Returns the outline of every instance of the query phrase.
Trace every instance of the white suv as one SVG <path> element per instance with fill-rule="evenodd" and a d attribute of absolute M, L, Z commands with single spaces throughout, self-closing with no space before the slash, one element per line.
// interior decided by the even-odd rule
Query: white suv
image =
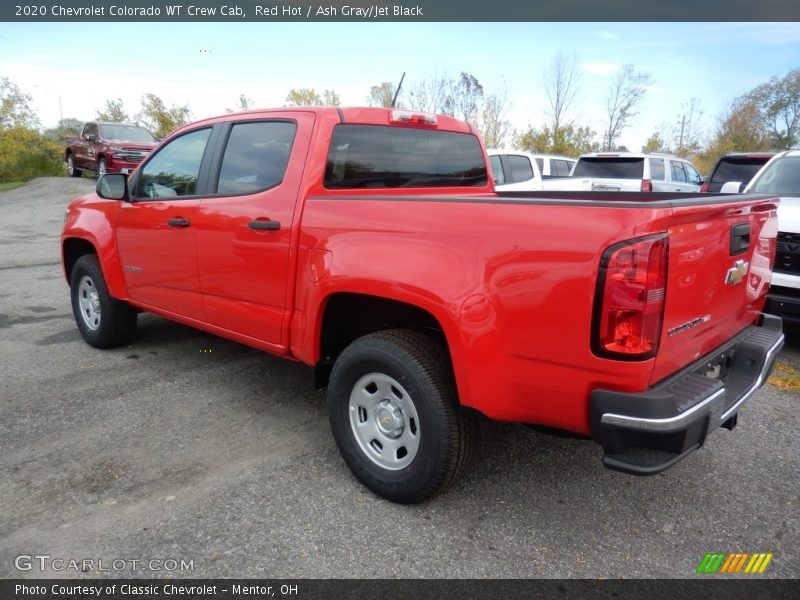
<path fill-rule="evenodd" d="M 587 153 L 580 157 L 572 172 L 572 177 L 586 177 L 592 179 L 592 189 L 596 191 L 627 192 L 699 192 L 703 181 L 696 168 L 689 161 L 672 155 L 622 152 Z"/>
<path fill-rule="evenodd" d="M 500 192 L 507 191 L 591 191 L 590 182 L 586 179 L 570 179 L 570 171 L 575 163 L 575 159 L 556 155 L 534 154 L 523 151 L 500 149 L 487 149 L 496 190 Z"/>

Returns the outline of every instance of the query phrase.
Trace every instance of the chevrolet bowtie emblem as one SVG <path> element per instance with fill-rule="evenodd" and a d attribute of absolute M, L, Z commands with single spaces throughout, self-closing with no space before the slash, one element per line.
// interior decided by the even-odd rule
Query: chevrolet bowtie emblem
<path fill-rule="evenodd" d="M 736 285 L 740 283 L 745 277 L 749 268 L 749 262 L 745 262 L 744 260 L 738 260 L 733 267 L 728 270 L 726 275 L 725 284 Z"/>

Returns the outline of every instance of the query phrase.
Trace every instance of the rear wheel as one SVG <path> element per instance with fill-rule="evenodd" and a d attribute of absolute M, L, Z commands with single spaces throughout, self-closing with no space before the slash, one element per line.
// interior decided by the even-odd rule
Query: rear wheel
<path fill-rule="evenodd" d="M 136 328 L 137 314 L 128 304 L 114 299 L 110 296 L 96 255 L 91 254 L 79 257 L 73 268 L 70 281 L 72 306 L 77 326 L 84 340 L 91 345 L 100 348 L 110 348 L 125 344 L 132 339 Z"/>
<path fill-rule="evenodd" d="M 337 445 L 346 463 L 357 478 L 373 492 L 395 502 L 406 503 L 418 502 L 445 490 L 462 474 L 471 459 L 476 429 L 474 419 L 460 412 L 449 357 L 445 349 L 429 337 L 413 331 L 390 330 L 362 337 L 346 348 L 336 361 L 331 375 L 328 393 L 329 418 Z"/>
<path fill-rule="evenodd" d="M 82 173 L 81 170 L 75 167 L 74 160 L 71 153 L 67 155 L 66 161 L 67 165 L 67 169 L 69 176 L 74 177 L 81 177 Z"/>

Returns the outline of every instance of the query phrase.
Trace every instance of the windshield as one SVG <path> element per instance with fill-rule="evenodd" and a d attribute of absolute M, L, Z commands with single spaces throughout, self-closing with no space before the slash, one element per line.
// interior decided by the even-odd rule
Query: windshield
<path fill-rule="evenodd" d="M 572 175 L 574 177 L 611 178 L 615 179 L 641 179 L 643 176 L 643 171 L 644 159 L 632 157 L 587 157 L 579 159 Z"/>
<path fill-rule="evenodd" d="M 107 125 L 101 125 L 102 137 L 109 140 L 131 141 L 136 142 L 154 143 L 157 141 L 148 130 L 142 127 L 127 125 L 115 124 Z"/>
<path fill-rule="evenodd" d="M 788 196 L 800 196 L 800 156 L 785 156 L 775 160 L 770 164 L 753 184 L 749 191 L 759 193 L 764 193 Z"/>

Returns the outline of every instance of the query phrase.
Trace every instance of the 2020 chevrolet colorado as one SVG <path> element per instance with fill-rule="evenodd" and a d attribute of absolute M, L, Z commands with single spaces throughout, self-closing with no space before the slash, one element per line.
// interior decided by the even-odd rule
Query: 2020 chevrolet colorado
<path fill-rule="evenodd" d="M 139 311 L 146 311 L 315 367 L 320 384 L 327 385 L 330 423 L 339 450 L 355 476 L 374 492 L 397 502 L 417 502 L 446 488 L 465 469 L 474 447 L 476 412 L 494 419 L 542 425 L 590 436 L 604 447 L 606 467 L 640 475 L 662 471 L 695 449 L 719 426 L 733 428 L 742 404 L 763 384 L 783 341 L 780 319 L 762 313 L 775 247 L 776 199 L 772 196 L 714 196 L 703 194 L 494 193 L 485 150 L 472 126 L 448 117 L 392 109 L 299 107 L 246 112 L 196 122 L 171 134 L 131 175 L 101 176 L 96 192 L 72 201 L 62 233 L 62 257 L 77 326 L 87 343 L 106 349 L 132 340 Z"/>

